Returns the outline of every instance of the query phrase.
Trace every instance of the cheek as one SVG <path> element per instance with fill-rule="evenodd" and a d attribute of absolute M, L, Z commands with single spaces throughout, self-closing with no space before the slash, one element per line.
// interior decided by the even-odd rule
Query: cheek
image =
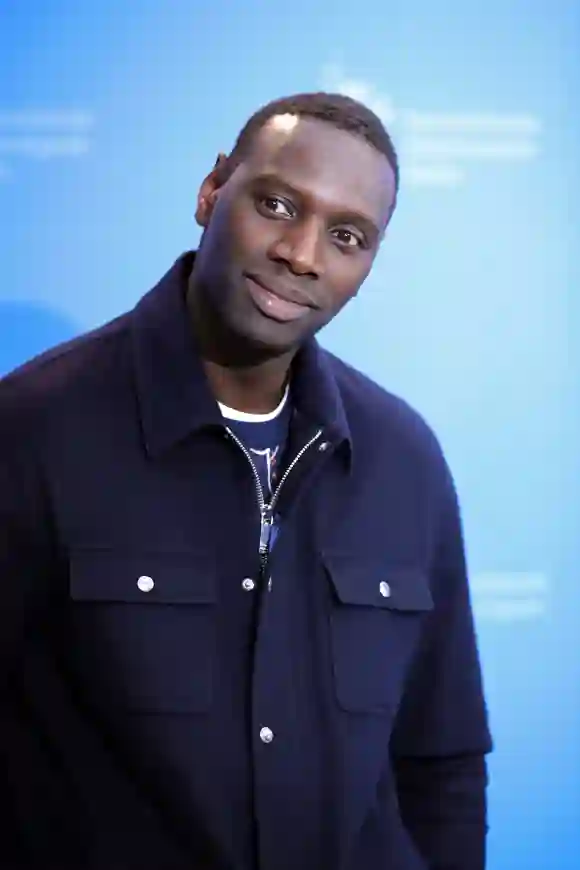
<path fill-rule="evenodd" d="M 212 248 L 224 250 L 225 247 L 228 251 L 235 246 L 236 237 L 239 231 L 236 229 L 244 225 L 243 224 L 236 212 L 236 208 L 226 196 L 222 198 L 218 198 L 212 211 L 206 230 L 205 234 L 211 241 Z"/>
<path fill-rule="evenodd" d="M 361 258 L 355 257 L 349 258 L 341 253 L 339 262 L 333 264 L 329 277 L 329 286 L 331 290 L 333 301 L 333 307 L 338 310 L 355 297 L 370 271 L 372 263 L 361 263 Z"/>
<path fill-rule="evenodd" d="M 268 249 L 270 232 L 268 222 L 261 219 L 254 209 L 244 208 L 240 206 L 231 209 L 228 215 L 226 233 L 229 249 L 235 258 L 243 261 L 248 265 L 259 255 Z"/>

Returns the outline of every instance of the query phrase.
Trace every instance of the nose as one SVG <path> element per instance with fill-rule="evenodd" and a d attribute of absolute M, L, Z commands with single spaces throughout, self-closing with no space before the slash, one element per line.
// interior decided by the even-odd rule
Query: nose
<path fill-rule="evenodd" d="M 300 276 L 321 277 L 323 269 L 322 260 L 322 243 L 320 230 L 314 221 L 304 222 L 280 223 L 282 230 L 280 235 L 272 245 L 270 249 L 270 255 L 273 260 L 284 262 L 293 273 Z"/>

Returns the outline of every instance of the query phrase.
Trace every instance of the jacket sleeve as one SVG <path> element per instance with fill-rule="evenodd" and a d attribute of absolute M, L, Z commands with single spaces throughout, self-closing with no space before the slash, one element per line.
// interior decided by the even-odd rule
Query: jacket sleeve
<path fill-rule="evenodd" d="M 34 444 L 39 433 L 35 415 L 20 389 L 18 379 L 11 376 L 0 381 L 0 717 L 0 812 L 4 822 L 0 836 L 0 867 L 25 867 L 23 855 L 25 847 L 17 819 L 21 817 L 17 798 L 20 788 L 20 779 L 26 780 L 26 771 L 20 770 L 15 781 L 16 758 L 21 758 L 20 749 L 25 739 L 14 705 L 13 686 L 19 668 L 26 654 L 28 639 L 33 633 L 48 601 L 54 542 L 38 453 Z"/>
<path fill-rule="evenodd" d="M 38 429 L 29 408 L 25 408 L 11 377 L 0 381 L 0 595 L 2 604 L 0 619 L 0 691 L 4 689 L 6 679 L 12 666 L 17 662 L 22 651 L 25 635 L 47 601 L 49 593 L 48 581 L 54 556 L 54 540 L 45 488 L 42 481 L 39 455 L 35 445 Z"/>
<path fill-rule="evenodd" d="M 431 578 L 434 603 L 396 720 L 391 747 L 393 767 L 403 821 L 430 870 L 482 870 L 485 866 L 487 823 L 487 754 L 492 748 L 467 576 L 462 529 L 458 504 L 451 476 L 446 468 L 443 502 Z"/>

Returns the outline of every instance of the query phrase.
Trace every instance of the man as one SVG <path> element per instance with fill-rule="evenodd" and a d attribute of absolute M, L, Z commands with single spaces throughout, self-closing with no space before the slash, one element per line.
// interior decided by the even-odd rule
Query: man
<path fill-rule="evenodd" d="M 355 101 L 335 94 L 306 94 L 270 103 L 249 120 L 229 157 L 221 155 L 200 189 L 196 217 L 204 232 L 197 252 L 186 253 L 130 313 L 25 365 L 0 383 L 2 670 L 1 788 L 5 802 L 4 866 L 47 868 L 251 870 L 479 870 L 484 867 L 486 824 L 486 757 L 490 744 L 465 568 L 460 522 L 451 476 L 434 436 L 414 410 L 320 347 L 313 336 L 355 296 L 369 272 L 395 207 L 399 170 L 393 144 L 376 115 Z"/>

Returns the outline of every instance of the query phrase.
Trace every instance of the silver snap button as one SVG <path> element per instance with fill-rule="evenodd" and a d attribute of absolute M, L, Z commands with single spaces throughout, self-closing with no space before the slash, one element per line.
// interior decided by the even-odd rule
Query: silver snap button
<path fill-rule="evenodd" d="M 391 591 L 390 587 L 388 583 L 384 581 L 380 582 L 379 590 L 382 597 L 386 598 L 390 597 L 391 593 Z"/>
<path fill-rule="evenodd" d="M 274 738 L 274 735 L 271 729 L 267 727 L 263 727 L 260 731 L 260 738 L 262 742 L 268 744 L 272 742 Z"/>
<path fill-rule="evenodd" d="M 320 444 L 318 448 L 319 452 L 323 452 L 327 450 L 329 446 L 329 442 L 327 441 L 325 441 Z"/>
<path fill-rule="evenodd" d="M 242 586 L 245 591 L 251 591 L 255 588 L 255 584 L 253 580 L 250 578 L 245 578 L 242 583 Z"/>
<path fill-rule="evenodd" d="M 150 592 L 154 587 L 154 580 L 149 576 L 144 575 L 139 577 L 137 581 L 137 585 L 140 591 L 145 592 Z"/>

